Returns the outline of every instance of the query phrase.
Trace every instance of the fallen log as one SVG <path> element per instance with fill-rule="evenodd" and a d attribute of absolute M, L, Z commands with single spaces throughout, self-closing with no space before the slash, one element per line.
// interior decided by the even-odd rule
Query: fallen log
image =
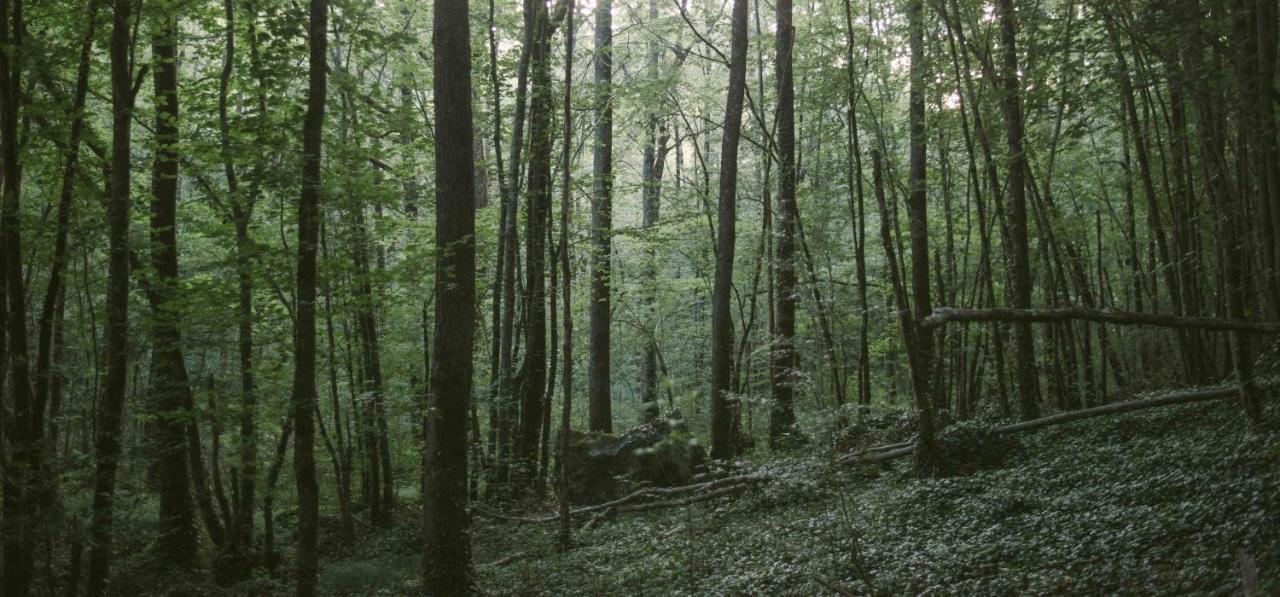
<path fill-rule="evenodd" d="M 643 488 L 617 499 L 598 504 L 576 508 L 570 511 L 570 516 L 580 516 L 603 511 L 628 512 L 640 511 L 656 508 L 648 507 L 640 508 L 635 504 L 646 499 L 667 498 L 692 494 L 687 497 L 665 500 L 671 505 L 682 505 L 730 494 L 725 489 L 742 490 L 749 484 L 771 480 L 771 475 L 754 472 L 746 474 L 676 487 L 655 487 Z M 472 510 L 475 514 L 492 519 L 514 522 L 533 523 L 545 523 L 559 520 L 560 514 L 528 517 L 495 512 L 473 504 Z M 648 506 L 663 501 L 639 505 Z M 683 503 L 675 503 L 681 500 L 689 500 Z"/>
<path fill-rule="evenodd" d="M 1070 307 L 1035 309 L 1014 309 L 1008 308 L 974 309 L 943 307 L 936 307 L 931 314 L 922 321 L 922 326 L 927 329 L 939 328 L 954 322 L 992 322 L 1063 323 L 1075 320 L 1091 321 L 1104 324 L 1192 329 L 1259 334 L 1280 334 L 1280 322 L 1178 316 L 1170 315 Z"/>
<path fill-rule="evenodd" d="M 1096 407 L 1059 413 L 1041 418 L 995 427 L 991 431 L 1001 435 L 1018 433 L 1090 418 L 1165 406 L 1194 403 L 1228 398 L 1239 394 L 1240 386 L 1234 384 L 1220 387 L 1191 389 L 1167 394 L 1160 396 L 1113 403 Z M 907 456 L 915 451 L 915 443 L 907 443 L 875 447 L 843 457 L 837 461 L 841 464 L 876 464 Z M 1280 388 L 1280 377 L 1255 380 L 1256 389 L 1264 391 Z"/>

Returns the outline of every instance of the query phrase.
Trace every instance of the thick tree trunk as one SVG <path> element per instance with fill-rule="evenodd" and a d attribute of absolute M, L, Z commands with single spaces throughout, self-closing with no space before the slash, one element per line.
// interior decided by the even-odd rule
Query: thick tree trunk
<path fill-rule="evenodd" d="M 316 475 L 315 457 L 316 365 L 316 274 L 321 188 L 321 159 L 327 79 L 327 34 L 328 0 L 311 0 L 309 19 L 309 82 L 307 106 L 303 129 L 303 157 L 302 190 L 298 206 L 297 291 L 294 343 L 295 368 L 290 406 L 295 430 L 294 471 L 299 503 L 296 562 L 296 592 L 299 597 L 309 597 L 316 593 L 318 565 L 319 490 Z"/>
<path fill-rule="evenodd" d="M 428 595 L 463 595 L 475 592 L 470 545 L 467 500 L 467 419 L 472 393 L 472 365 L 475 319 L 475 236 L 473 138 L 471 98 L 471 52 L 467 0 L 435 0 L 433 29 L 435 114 L 436 122 L 435 182 L 437 193 L 436 241 L 435 329 L 431 379 L 431 391 L 426 449 L 427 468 L 425 476 L 423 590 Z"/>
<path fill-rule="evenodd" d="M 7 430 L 10 442 L 11 461 L 7 463 L 3 483 L 3 518 L 0 524 L 3 540 L 5 578 L 3 584 L 5 595 L 25 596 L 29 594 L 33 571 L 37 505 L 36 484 L 39 478 L 41 439 L 43 432 L 41 405 L 32 394 L 26 325 L 27 308 L 23 270 L 21 231 L 21 176 L 18 141 L 22 63 L 22 0 L 2 0 L 0 4 L 0 44 L 6 48 L 0 58 L 0 150 L 3 169 L 0 174 L 3 187 L 2 212 L 0 219 L 0 246 L 5 254 L 4 283 L 8 302 L 7 321 L 8 361 L 0 361 L 0 368 L 11 366 L 12 411 Z"/>
<path fill-rule="evenodd" d="M 734 0 L 731 19 L 732 28 L 729 78 L 720 159 L 717 246 L 712 303 L 711 390 L 711 459 L 729 458 L 735 453 L 731 432 L 731 397 L 733 326 L 730 307 L 736 235 L 736 204 L 737 164 L 745 89 L 745 79 L 747 44 L 747 0 Z"/>
<path fill-rule="evenodd" d="M 611 268 L 613 153 L 612 34 L 612 0 L 603 0 L 595 7 L 595 47 L 594 70 L 596 119 L 594 137 L 592 222 L 591 235 L 592 241 L 590 323 L 590 357 L 588 362 L 589 398 L 589 431 L 612 432 L 610 355 L 611 297 Z"/>

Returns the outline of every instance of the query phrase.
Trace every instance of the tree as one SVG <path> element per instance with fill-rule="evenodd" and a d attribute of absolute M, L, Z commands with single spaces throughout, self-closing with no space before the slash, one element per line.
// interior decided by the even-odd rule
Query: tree
<path fill-rule="evenodd" d="M 188 568 L 198 564 L 199 537 L 188 464 L 187 439 L 188 419 L 194 415 L 186 407 L 191 401 L 188 374 L 182 351 L 180 307 L 177 303 L 179 284 L 177 235 L 177 203 L 179 176 L 179 117 L 177 49 L 177 16 L 170 15 L 157 24 L 152 41 L 153 70 L 156 108 L 155 126 L 157 149 L 153 163 L 151 187 L 151 265 L 155 273 L 148 292 L 153 312 L 152 330 L 154 350 L 152 361 L 154 411 L 157 415 L 155 446 L 161 486 L 160 505 L 160 554 L 173 565 Z"/>
<path fill-rule="evenodd" d="M 554 28 L 546 6 L 541 1 L 526 2 L 526 10 L 531 12 L 532 31 L 530 56 L 531 84 L 530 160 L 528 170 L 528 214 L 527 218 L 524 317 L 525 348 L 519 374 L 520 384 L 520 421 L 515 464 L 519 478 L 527 483 L 536 474 L 544 406 L 543 401 L 547 383 L 546 290 L 547 241 L 551 200 L 551 118 L 554 111 L 554 102 L 550 74 L 550 41 Z"/>
<path fill-rule="evenodd" d="M 110 43 L 112 126 L 111 167 L 107 219 L 109 243 L 107 306 L 107 369 L 104 394 L 97 423 L 95 450 L 96 467 L 92 511 L 88 593 L 92 597 L 104 594 L 110 573 L 116 480 L 119 463 L 129 357 L 129 329 L 128 312 L 130 269 L 129 255 L 130 183 L 132 111 L 133 107 L 130 27 L 133 19 L 131 2 L 115 0 L 113 7 L 113 26 Z"/>
<path fill-rule="evenodd" d="M 779 0 L 775 5 L 777 24 L 776 41 L 777 85 L 777 147 L 779 163 L 778 223 L 775 263 L 777 274 L 777 299 L 775 321 L 775 336 L 771 343 L 771 393 L 773 401 L 770 413 L 770 447 L 776 447 L 779 439 L 793 430 L 796 423 L 793 404 L 796 356 L 794 347 L 796 328 L 797 285 L 795 244 L 798 213 L 796 198 L 795 104 L 793 65 L 794 30 L 791 0 Z"/>
<path fill-rule="evenodd" d="M 736 197 L 738 157 L 746 82 L 745 78 L 747 45 L 747 0 L 734 0 L 731 16 L 731 49 L 729 65 L 729 79 L 722 136 L 720 162 L 715 269 L 712 302 L 711 387 L 711 459 L 731 458 L 735 449 L 731 431 L 732 417 L 730 403 L 737 399 L 730 395 L 732 376 L 733 326 L 731 308 L 731 299 L 736 233 Z"/>
<path fill-rule="evenodd" d="M 22 57 L 21 51 L 24 32 L 21 0 L 0 0 L 0 43 L 5 49 L 0 55 L 0 160 L 3 168 L 0 179 L 3 185 L 0 221 L 0 245 L 4 252 L 4 283 L 7 302 L 7 362 L 0 358 L 0 369 L 12 362 L 12 414 L 7 432 L 12 442 L 13 466 L 7 466 L 3 486 L 3 519 L 0 528 L 4 535 L 4 593 L 21 596 L 29 594 L 32 579 L 36 500 L 32 491 L 39 465 L 40 445 L 43 428 L 32 424 L 42 420 L 33 396 L 28 362 L 27 319 L 20 219 L 21 181 L 18 146 Z"/>
<path fill-rule="evenodd" d="M 435 325 L 426 456 L 424 507 L 424 592 L 433 595 L 464 595 L 474 592 L 467 505 L 467 419 L 472 393 L 472 362 L 475 320 L 475 238 L 473 137 L 470 44 L 467 0 L 435 0 L 433 32 L 436 140 L 435 165 L 436 199 Z"/>
<path fill-rule="evenodd" d="M 612 0 L 603 0 L 595 7 L 595 56 L 594 63 L 596 120 L 594 134 L 592 222 L 591 235 L 593 244 L 591 279 L 590 324 L 590 358 L 588 362 L 589 397 L 589 431 L 612 432 L 610 353 L 611 331 L 611 267 L 612 251 L 613 121 L 612 65 L 613 58 Z"/>
<path fill-rule="evenodd" d="M 927 68 L 923 45 L 923 0 L 909 0 L 907 10 L 910 53 L 909 120 L 910 156 L 907 206 L 910 220 L 912 311 L 912 333 L 907 343 L 908 351 L 915 354 L 910 360 L 915 407 L 919 418 L 917 459 L 923 468 L 936 467 L 938 458 L 935 433 L 933 388 L 931 374 L 934 356 L 932 334 L 921 326 L 921 322 L 932 312 L 929 272 L 929 248 L 926 185 L 926 141 L 924 95 L 927 82 Z M 906 311 L 906 304 L 900 304 L 898 309 Z"/>
<path fill-rule="evenodd" d="M 560 234 L 558 251 L 563 278 L 563 316 L 564 336 L 563 341 L 564 367 L 560 424 L 559 471 L 557 490 L 559 494 L 559 512 L 560 521 L 557 531 L 557 546 L 562 552 L 571 548 L 569 489 L 569 435 L 571 431 L 573 376 L 573 325 L 571 292 L 572 271 L 569 252 L 569 228 L 572 197 L 571 145 L 572 137 L 572 81 L 575 29 L 574 18 L 575 0 L 568 0 L 565 29 L 566 33 L 565 50 L 564 93 L 562 125 L 563 129 L 561 165 L 562 182 L 561 193 Z"/>
<path fill-rule="evenodd" d="M 302 188 L 298 206 L 298 231 L 296 275 L 296 320 L 294 332 L 294 377 L 290 407 L 295 437 L 294 452 L 294 472 L 299 502 L 296 592 L 299 597 L 315 595 L 318 569 L 319 490 L 316 474 L 314 450 L 317 395 L 316 380 L 316 272 L 322 179 L 321 158 L 327 88 L 328 0 L 311 0 L 309 7 L 308 67 L 309 81 L 306 112 L 303 127 L 303 157 Z"/>
<path fill-rule="evenodd" d="M 999 5 L 1003 66 L 1003 107 L 1010 158 L 1007 195 L 1008 237 L 1012 268 L 1011 304 L 1015 308 L 1029 308 L 1031 304 L 1031 280 L 1026 203 L 1026 177 L 1027 161 L 1023 146 L 1024 135 L 1016 42 L 1016 23 L 1012 0 L 999 0 Z M 1016 322 L 1014 329 L 1016 379 L 1021 417 L 1028 420 L 1039 417 L 1039 381 L 1035 363 L 1036 358 L 1034 336 L 1029 324 Z"/>

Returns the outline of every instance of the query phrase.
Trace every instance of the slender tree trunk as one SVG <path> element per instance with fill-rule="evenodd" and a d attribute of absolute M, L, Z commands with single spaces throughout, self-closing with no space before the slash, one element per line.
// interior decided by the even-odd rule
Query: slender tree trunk
<path fill-rule="evenodd" d="M 425 476 L 423 590 L 428 595 L 463 595 L 475 592 L 467 506 L 467 419 L 472 393 L 472 365 L 475 319 L 475 237 L 473 137 L 471 98 L 471 52 L 467 0 L 435 0 L 433 29 L 435 114 L 436 120 L 435 184 L 437 192 L 436 246 L 435 329 L 431 379 L 431 399 L 426 447 L 427 470 Z"/>
<path fill-rule="evenodd" d="M 532 479 L 537 470 L 543 401 L 547 375 L 546 300 L 546 240 L 551 198 L 551 118 L 554 106 L 550 75 L 550 40 L 552 29 L 546 5 L 534 1 L 529 3 L 533 12 L 533 45 L 531 52 L 532 87 L 528 200 L 524 310 L 524 334 L 525 348 L 520 373 L 520 428 L 516 451 L 517 474 L 522 486 Z"/>
<path fill-rule="evenodd" d="M 657 252 L 651 245 L 645 250 L 644 283 L 645 334 L 643 354 L 641 360 L 641 400 L 644 405 L 642 417 L 646 422 L 659 416 L 658 396 L 657 331 L 657 319 L 655 307 L 657 288 Z M 658 114 L 650 112 L 646 116 L 647 136 L 648 142 L 643 153 L 642 176 L 643 187 L 642 228 L 648 229 L 657 225 L 660 217 L 661 193 L 661 183 L 670 137 L 665 120 L 660 123 Z M 648 63 L 651 71 L 656 71 L 659 63 L 659 46 L 657 41 L 650 41 Z M 651 0 L 649 4 L 649 22 L 656 22 L 659 16 L 657 0 Z M 677 70 L 683 62 L 682 58 L 676 65 Z"/>
<path fill-rule="evenodd" d="M 364 216 L 364 205 L 356 196 L 350 196 L 353 229 L 352 248 L 357 279 L 355 285 L 357 312 L 356 316 L 365 375 L 362 386 L 368 392 L 367 407 L 369 424 L 366 431 L 371 447 L 366 454 L 371 478 L 370 517 L 372 524 L 385 527 L 391 524 L 394 492 L 393 476 L 391 467 L 387 419 L 385 409 L 380 335 L 376 312 L 377 294 L 373 287 L 369 252 L 370 240 Z"/>
<path fill-rule="evenodd" d="M 869 410 L 871 401 L 870 358 L 869 352 L 870 318 L 867 291 L 865 241 L 866 237 L 864 179 L 862 168 L 862 157 L 857 120 L 857 94 L 861 86 L 856 80 L 854 57 L 854 41 L 853 14 L 850 0 L 843 0 L 846 31 L 846 101 L 847 125 L 846 129 L 847 145 L 847 183 L 851 189 L 849 197 L 850 221 L 854 236 L 855 264 L 857 274 L 859 309 L 858 372 L 858 396 L 859 412 L 865 415 Z"/>
<path fill-rule="evenodd" d="M 1003 93 L 1003 106 L 1010 157 L 1007 199 L 1008 226 L 1012 267 L 1011 288 L 1012 307 L 1017 308 L 1030 308 L 1032 289 L 1026 202 L 1025 198 L 1027 161 L 1023 148 L 1024 133 L 1016 42 L 1016 23 L 1012 0 L 999 0 L 1002 54 L 1004 70 L 1002 79 Z M 1035 362 L 1036 357 L 1034 335 L 1029 324 L 1017 322 L 1014 326 L 1015 363 L 1019 410 L 1022 420 L 1039 418 L 1040 408 L 1039 380 Z"/>
<path fill-rule="evenodd" d="M 263 497 L 263 527 L 264 531 L 263 544 L 264 563 L 269 570 L 274 570 L 278 563 L 278 556 L 275 550 L 274 527 L 274 502 L 276 489 L 283 466 L 290 438 L 293 433 L 293 419 L 291 414 L 286 415 L 282 425 L 273 460 L 268 470 L 267 483 Z"/>
<path fill-rule="evenodd" d="M 157 554 L 171 565 L 186 568 L 196 566 L 198 559 L 199 538 L 188 465 L 185 418 L 194 415 L 186 409 L 191 389 L 182 351 L 181 315 L 176 304 L 179 280 L 176 223 L 179 166 L 178 147 L 179 142 L 177 80 L 177 17 L 170 16 L 157 25 L 152 41 L 152 48 L 156 111 L 155 128 L 158 148 L 153 162 L 150 234 L 152 265 L 156 275 L 149 291 L 154 319 L 150 326 L 153 336 L 152 372 L 157 451 L 160 479 L 160 537 Z"/>
<path fill-rule="evenodd" d="M 877 149 L 872 151 L 874 193 L 880 217 L 880 233 L 893 293 L 893 305 L 897 308 L 901 331 L 911 371 L 914 399 L 917 409 L 921 413 L 922 431 L 917 440 L 917 451 L 929 451 L 928 461 L 937 457 L 937 444 L 933 433 L 932 404 L 925 390 L 927 382 L 927 366 L 920 364 L 918 352 L 915 348 L 916 335 L 924 330 L 913 321 L 908 292 L 900 269 L 892 231 L 892 216 L 887 204 L 884 187 L 882 159 Z M 886 362 L 894 362 L 889 357 Z M 895 379 L 891 388 L 896 386 Z M 927 429 L 928 435 L 922 432 Z"/>
<path fill-rule="evenodd" d="M 922 468 L 931 468 L 937 465 L 937 454 L 933 405 L 937 401 L 933 399 L 935 388 L 929 379 L 934 357 L 932 335 L 920 326 L 921 321 L 931 312 L 928 227 L 926 192 L 926 141 L 924 96 L 928 73 L 923 44 L 923 0 L 909 0 L 907 12 L 911 62 L 909 98 L 910 162 L 908 204 L 912 261 L 912 288 L 914 315 L 910 326 L 913 330 L 912 339 L 907 345 L 910 352 L 916 354 L 912 370 L 913 388 L 919 420 L 918 459 Z M 906 305 L 899 305 L 906 317 Z"/>
<path fill-rule="evenodd" d="M 793 404 L 796 369 L 795 337 L 797 294 L 795 242 L 798 213 L 796 195 L 795 102 L 792 53 L 794 42 L 794 29 L 791 0 L 777 0 L 775 5 L 777 30 L 775 43 L 777 71 L 777 146 L 779 163 L 778 226 L 775 258 L 777 299 L 774 336 L 771 340 L 771 376 L 770 447 L 775 448 L 782 436 L 794 431 L 795 419 Z"/>
<path fill-rule="evenodd" d="M 43 431 L 42 415 L 45 404 L 49 404 L 49 432 L 42 451 L 57 456 L 58 426 L 62 400 L 63 328 L 66 294 L 64 277 L 68 266 L 69 253 L 68 240 L 76 180 L 80 172 L 79 154 L 85 127 L 84 108 L 88 90 L 94 36 L 97 30 L 97 20 L 100 0 L 89 0 L 86 9 L 87 21 L 79 57 L 76 82 L 72 102 L 67 111 L 71 124 L 67 142 L 57 212 L 57 220 L 53 255 L 38 324 L 38 342 L 35 377 L 34 411 L 31 432 L 38 437 Z M 49 509 L 57 503 L 57 475 L 50 470 L 40 471 L 41 496 L 38 508 Z M 7 362 L 0 350 L 0 369 L 4 369 Z M 5 313 L 4 301 L 0 299 L 0 314 Z M 0 331 L 0 343 L 6 342 L 5 334 Z M 5 383 L 0 373 L 0 387 Z M 5 284 L 0 277 L 0 288 Z"/>
<path fill-rule="evenodd" d="M 495 417 L 498 429 L 495 439 L 496 462 L 494 484 L 500 494 L 507 484 L 518 437 L 516 430 L 519 406 L 515 370 L 515 328 L 518 250 L 518 224 L 521 156 L 523 148 L 528 82 L 534 35 L 534 7 L 532 2 L 525 0 L 524 11 L 523 42 L 518 67 L 509 169 L 507 181 L 509 195 L 504 206 L 506 212 L 502 237 L 503 248 L 502 312 L 499 353 L 499 386 Z M 491 73 L 491 83 L 497 86 L 496 73 Z M 490 44 L 497 44 L 491 37 Z"/>
<path fill-rule="evenodd" d="M 593 246 L 592 257 L 590 317 L 590 357 L 588 363 L 589 393 L 589 431 L 612 432 L 610 354 L 611 298 L 611 268 L 613 153 L 612 34 L 612 0 L 601 0 L 595 8 L 595 48 L 594 71 L 596 119 L 594 137 L 592 222 L 591 236 Z"/>
<path fill-rule="evenodd" d="M 303 129 L 303 165 L 302 188 L 298 211 L 297 279 L 296 320 L 294 334 L 295 365 L 291 405 L 296 437 L 294 452 L 294 471 L 299 503 L 297 538 L 296 593 L 299 597 L 309 597 L 316 593 L 318 565 L 319 490 L 316 477 L 314 416 L 317 401 L 316 374 L 316 270 L 321 192 L 321 155 L 327 79 L 327 34 L 328 0 L 311 0 L 309 20 L 309 82 L 307 106 Z"/>
<path fill-rule="evenodd" d="M 745 79 L 747 44 L 747 0 L 734 0 L 731 19 L 732 27 L 729 79 L 720 156 L 717 246 L 712 305 L 711 388 L 711 459 L 730 458 L 735 452 L 731 435 L 731 401 L 736 401 L 730 394 L 732 370 L 733 327 L 730 302 L 731 298 L 736 232 L 736 203 L 737 163 L 745 89 Z"/>
<path fill-rule="evenodd" d="M 335 332 L 332 313 L 332 284 L 327 275 L 320 280 L 323 295 L 326 331 L 327 351 L 326 365 L 328 370 L 330 398 L 333 411 L 334 433 L 336 439 L 339 462 L 337 481 L 338 485 L 340 515 L 344 532 L 349 536 L 354 535 L 355 529 L 352 504 L 351 483 L 352 466 L 351 462 L 352 450 L 350 443 L 344 436 L 337 376 L 336 349 Z M 325 221 L 322 217 L 320 225 L 320 243 L 323 261 L 328 262 L 329 258 Z M 250 501 L 247 506 L 253 506 Z"/>
<path fill-rule="evenodd" d="M 110 45 L 112 116 L 111 184 L 107 212 L 109 235 L 109 254 L 107 296 L 107 370 L 103 399 L 97 410 L 95 441 L 96 466 L 91 528 L 91 544 L 87 590 L 90 597 L 97 597 L 105 593 L 110 571 L 114 514 L 114 501 L 128 373 L 128 308 L 130 273 L 129 253 L 130 189 L 132 107 L 130 49 L 131 43 L 132 3 L 122 0 L 115 0 L 113 8 L 113 26 Z"/>
<path fill-rule="evenodd" d="M 558 490 L 559 496 L 559 522 L 556 541 L 559 550 L 567 551 L 571 546 L 568 461 L 569 457 L 569 436 L 571 429 L 572 394 L 573 386 L 573 325 L 571 291 L 572 271 L 570 263 L 568 233 L 572 203 L 571 173 L 572 111 L 572 81 L 575 27 L 574 14 L 575 0 L 568 0 L 565 29 L 566 33 L 564 82 L 562 160 L 561 172 L 562 176 L 559 249 L 558 253 L 563 277 L 563 315 L 564 336 L 563 340 L 564 364 L 560 429 Z"/>
<path fill-rule="evenodd" d="M 503 159 L 502 132 L 501 87 L 498 76 L 498 51 L 495 20 L 496 7 L 495 0 L 489 0 L 487 25 L 488 31 L 489 67 L 488 71 L 492 96 L 492 141 L 494 146 L 495 166 L 499 183 L 499 207 L 500 213 L 497 232 L 497 253 L 492 304 L 490 378 L 490 398 L 488 406 L 489 425 L 487 442 L 488 456 L 485 468 L 491 488 L 496 482 L 493 464 L 497 458 L 497 442 L 500 423 L 501 402 L 506 399 L 508 368 L 504 368 L 502 348 L 509 339 L 503 335 L 505 307 L 508 303 L 506 281 L 508 277 L 508 248 L 507 235 L 510 212 L 509 205 L 514 200 L 509 190 Z M 430 344 L 424 344 L 424 350 L 428 356 L 425 374 L 429 376 L 429 362 Z M 424 335 L 431 322 L 426 318 L 424 313 Z M 479 478 L 472 478 L 471 483 L 478 484 Z M 480 445 L 478 436 L 472 440 Z M 485 459 L 481 451 L 480 458 Z"/>

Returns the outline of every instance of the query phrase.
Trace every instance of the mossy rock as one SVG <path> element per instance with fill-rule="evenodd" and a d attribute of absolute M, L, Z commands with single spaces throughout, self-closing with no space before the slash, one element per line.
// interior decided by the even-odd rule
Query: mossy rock
<path fill-rule="evenodd" d="M 570 502 L 580 504 L 601 502 L 614 498 L 637 486 L 676 486 L 691 483 L 697 468 L 706 462 L 705 452 L 689 434 L 679 419 L 660 418 L 631 429 L 620 435 L 592 432 L 571 431 L 569 437 L 569 471 Z"/>

